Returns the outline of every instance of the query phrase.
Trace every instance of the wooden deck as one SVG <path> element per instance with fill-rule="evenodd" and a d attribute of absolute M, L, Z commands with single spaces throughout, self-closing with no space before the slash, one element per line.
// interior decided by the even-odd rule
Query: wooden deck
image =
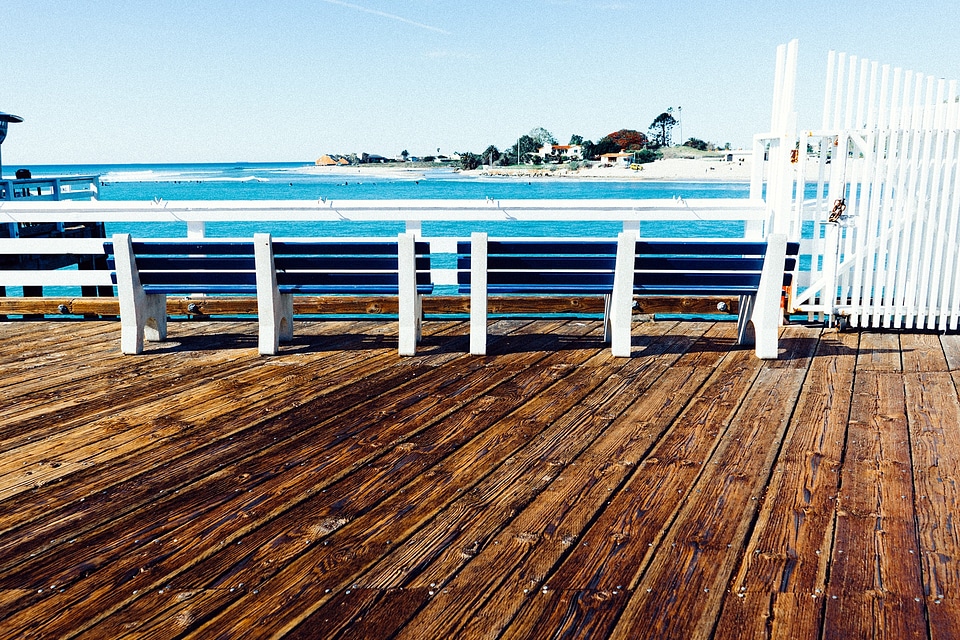
<path fill-rule="evenodd" d="M 960 638 L 960 527 L 956 517 L 960 476 L 960 335 L 842 331 L 802 326 L 784 328 L 780 361 L 761 361 L 733 343 L 734 322 L 636 323 L 632 359 L 613 359 L 600 343 L 598 322 L 581 320 L 499 321 L 491 327 L 490 356 L 468 356 L 466 321 L 428 321 L 420 355 L 399 359 L 393 322 L 301 322 L 294 344 L 275 357 L 258 357 L 254 321 L 172 322 L 169 343 L 149 345 L 143 357 L 120 356 L 117 321 L 0 321 L 0 638 L 275 638 Z"/>

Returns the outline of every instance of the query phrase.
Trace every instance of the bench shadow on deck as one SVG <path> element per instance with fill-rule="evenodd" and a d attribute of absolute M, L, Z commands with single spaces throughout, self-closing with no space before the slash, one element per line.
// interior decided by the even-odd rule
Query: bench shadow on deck
<path fill-rule="evenodd" d="M 960 338 L 926 333 L 842 332 L 798 325 L 783 328 L 780 360 L 763 362 L 735 344 L 734 322 L 636 323 L 632 359 L 613 358 L 600 340 L 601 323 L 587 320 L 498 321 L 491 325 L 489 356 L 469 356 L 466 322 L 429 321 L 417 356 L 398 358 L 394 322 L 306 321 L 279 356 L 259 357 L 255 322 L 173 322 L 168 344 L 150 344 L 142 357 L 119 355 L 119 322 L 0 322 L 0 448 L 0 637 L 543 638 L 960 637 L 960 542 L 954 524 L 960 463 Z"/>

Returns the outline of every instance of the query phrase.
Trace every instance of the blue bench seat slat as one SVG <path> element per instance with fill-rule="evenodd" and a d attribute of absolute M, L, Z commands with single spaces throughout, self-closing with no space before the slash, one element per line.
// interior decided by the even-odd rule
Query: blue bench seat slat
<path fill-rule="evenodd" d="M 734 296 L 753 295 L 757 292 L 757 287 L 713 286 L 686 286 L 656 285 L 640 285 L 634 287 L 634 294 L 638 295 L 670 297 L 696 297 L 723 296 L 727 297 Z"/>
<path fill-rule="evenodd" d="M 399 293 L 397 287 L 388 285 L 379 285 L 361 284 L 355 285 L 341 284 L 326 286 L 319 284 L 311 284 L 297 284 L 277 285 L 281 294 L 328 295 L 371 296 L 390 295 L 395 296 Z M 433 292 L 433 285 L 417 285 L 417 294 L 428 295 Z"/>
<path fill-rule="evenodd" d="M 204 285 L 215 286 L 220 284 L 225 285 L 246 285 L 256 288 L 256 274 L 252 272 L 226 272 L 204 271 L 143 271 L 139 273 L 141 282 L 144 286 L 151 285 L 184 285 L 185 287 L 193 285 Z"/>
<path fill-rule="evenodd" d="M 277 282 L 281 285 L 291 285 L 315 283 L 325 286 L 341 284 L 354 286 L 362 284 L 379 285 L 392 285 L 395 289 L 398 285 L 398 275 L 394 273 L 367 273 L 345 272 L 314 272 L 289 271 L 277 273 Z"/>
<path fill-rule="evenodd" d="M 160 294 L 178 296 L 185 296 L 195 294 L 213 294 L 236 295 L 243 295 L 247 296 L 256 294 L 256 287 L 247 285 L 229 285 L 225 284 L 211 285 L 167 285 L 159 284 L 157 285 L 143 285 L 144 292 L 150 294 Z"/>

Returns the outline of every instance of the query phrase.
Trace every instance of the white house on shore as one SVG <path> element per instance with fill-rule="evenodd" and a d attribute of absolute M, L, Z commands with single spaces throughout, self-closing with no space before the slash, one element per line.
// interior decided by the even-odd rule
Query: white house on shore
<path fill-rule="evenodd" d="M 629 167 L 634 161 L 635 153 L 622 151 L 617 153 L 608 153 L 600 155 L 600 160 L 601 166 L 614 167 Z"/>
<path fill-rule="evenodd" d="M 538 154 L 544 159 L 551 158 L 558 162 L 573 160 L 582 160 L 582 145 L 560 145 L 548 143 L 539 148 Z"/>

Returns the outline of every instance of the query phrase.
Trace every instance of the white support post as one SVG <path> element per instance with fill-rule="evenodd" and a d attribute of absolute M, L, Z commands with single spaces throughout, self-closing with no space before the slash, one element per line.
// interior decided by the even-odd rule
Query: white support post
<path fill-rule="evenodd" d="M 487 309 L 488 305 L 487 282 L 487 245 L 488 237 L 486 233 L 476 232 L 471 235 L 471 264 L 470 271 L 471 275 L 470 314 L 470 354 L 475 355 L 485 355 L 487 343 Z"/>
<path fill-rule="evenodd" d="M 192 239 L 201 239 L 205 238 L 205 222 L 200 220 L 191 220 L 187 222 L 187 238 Z"/>
<path fill-rule="evenodd" d="M 787 240 L 785 234 L 771 234 L 767 240 L 767 247 L 759 285 L 750 320 L 754 329 L 757 357 L 763 359 L 776 359 L 778 355 L 778 337 L 781 320 L 781 310 L 780 305 L 782 290 Z"/>
<path fill-rule="evenodd" d="M 161 294 L 146 294 L 141 283 L 133 251 L 131 235 L 127 234 L 114 234 L 113 241 L 121 322 L 121 351 L 125 354 L 141 354 L 144 347 L 144 340 L 161 341 L 166 338 L 166 297 Z"/>
<path fill-rule="evenodd" d="M 258 348 L 261 355 L 273 355 L 278 353 L 280 342 L 293 340 L 293 306 L 292 295 L 281 295 L 278 288 L 271 234 L 267 233 L 255 233 L 254 238 L 254 248 L 256 273 L 259 334 Z"/>
<path fill-rule="evenodd" d="M 421 333 L 421 301 L 417 291 L 416 280 L 416 266 L 415 237 L 413 233 L 399 233 L 398 242 L 398 274 L 399 296 L 399 355 L 404 356 L 415 355 L 417 343 Z"/>
<path fill-rule="evenodd" d="M 605 318 L 605 327 L 609 322 L 611 338 L 611 354 L 616 357 L 630 357 L 631 350 L 632 309 L 637 235 L 631 231 L 623 231 L 618 236 L 618 242 L 615 268 L 614 285 L 610 307 L 609 318 Z"/>

